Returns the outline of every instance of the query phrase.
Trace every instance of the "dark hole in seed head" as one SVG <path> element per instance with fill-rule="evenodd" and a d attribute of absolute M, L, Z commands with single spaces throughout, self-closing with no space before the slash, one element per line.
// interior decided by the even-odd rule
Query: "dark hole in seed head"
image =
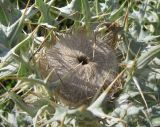
<path fill-rule="evenodd" d="M 79 63 L 82 63 L 82 65 L 88 64 L 89 62 L 88 58 L 86 57 L 88 56 L 78 56 L 77 59 Z"/>

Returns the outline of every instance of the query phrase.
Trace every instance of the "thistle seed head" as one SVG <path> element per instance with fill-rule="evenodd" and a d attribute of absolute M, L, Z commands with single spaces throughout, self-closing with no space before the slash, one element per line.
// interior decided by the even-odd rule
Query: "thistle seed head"
<path fill-rule="evenodd" d="M 106 88 L 114 79 L 116 76 L 118 66 L 116 56 L 114 50 L 108 46 L 108 44 L 104 42 L 99 38 L 96 38 L 92 35 L 88 35 L 82 31 L 71 34 L 66 34 L 64 37 L 60 38 L 56 45 L 46 50 L 45 52 L 41 53 L 41 56 L 39 60 L 39 64 L 40 70 L 42 77 L 46 77 L 54 68 L 54 71 L 51 76 L 49 80 L 51 82 L 58 81 L 61 77 L 61 84 L 56 92 L 60 98 L 70 105 L 78 105 L 90 102 L 96 93 L 102 86 Z M 62 78 L 66 76 L 64 75 L 68 76 L 66 78 Z"/>

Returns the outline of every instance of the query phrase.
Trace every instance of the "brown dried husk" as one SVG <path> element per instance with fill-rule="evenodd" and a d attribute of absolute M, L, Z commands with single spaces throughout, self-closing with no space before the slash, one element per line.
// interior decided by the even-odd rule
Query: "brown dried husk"
<path fill-rule="evenodd" d="M 116 57 L 115 51 L 98 37 L 96 40 L 94 35 L 87 35 L 84 31 L 81 31 L 70 34 L 67 34 L 59 39 L 59 42 L 54 46 L 48 49 L 44 50 L 44 49 L 39 52 L 39 61 L 40 73 L 44 79 L 54 68 L 54 71 L 50 77 L 49 82 L 53 82 L 61 79 L 61 85 L 59 85 L 56 94 L 62 101 L 68 105 L 72 106 L 76 106 L 90 102 L 93 97 L 94 97 L 98 90 L 102 88 L 106 88 L 115 78 L 117 74 L 118 67 L 118 63 Z M 111 95 L 116 92 L 118 84 L 116 83 L 110 93 Z M 66 75 L 70 75 L 66 78 L 62 78 Z"/>

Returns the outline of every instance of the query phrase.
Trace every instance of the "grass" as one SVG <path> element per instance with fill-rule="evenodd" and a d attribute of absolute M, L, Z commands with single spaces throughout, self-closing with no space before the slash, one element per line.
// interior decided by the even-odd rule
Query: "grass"
<path fill-rule="evenodd" d="M 15 0 L 6 0 L 4 1 L 0 1 L 0 126 L 10 127 L 25 126 L 42 126 L 65 127 L 109 127 L 107 126 L 124 127 L 128 126 L 131 127 L 141 126 L 146 127 L 156 127 L 160 126 L 160 108 L 159 104 L 160 90 L 160 23 L 160 2 L 157 0 L 128 1 L 122 0 L 92 0 L 94 1 L 78 0 L 63 1 L 57 0 L 35 0 L 35 2 L 31 1 Z M 83 27 L 90 31 L 96 30 L 101 32 L 103 36 L 105 32 L 104 25 L 106 23 L 117 24 L 120 28 L 118 35 L 118 40 L 116 41 L 115 48 L 118 52 L 117 55 L 119 59 L 120 71 L 118 77 L 122 76 L 123 80 L 122 89 L 115 95 L 114 99 L 104 104 L 104 99 L 110 89 L 112 89 L 113 81 L 107 89 L 90 105 L 86 107 L 82 106 L 78 108 L 72 109 L 55 102 L 45 87 L 47 84 L 47 80 L 42 80 L 35 60 L 33 56 L 43 47 L 52 45 L 57 36 L 68 31 Z"/>

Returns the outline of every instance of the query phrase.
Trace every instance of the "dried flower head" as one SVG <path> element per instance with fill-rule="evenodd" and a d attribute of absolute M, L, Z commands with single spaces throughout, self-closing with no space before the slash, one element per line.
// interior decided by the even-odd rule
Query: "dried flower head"
<path fill-rule="evenodd" d="M 104 42 L 102 40 L 91 35 L 86 35 L 86 33 L 82 31 L 81 32 L 77 32 L 72 34 L 66 34 L 64 37 L 60 38 L 59 42 L 54 46 L 53 47 L 46 50 L 46 52 L 43 52 L 39 60 L 39 64 L 42 76 L 44 77 L 47 76 L 54 68 L 54 72 L 50 78 L 50 82 L 56 81 L 60 79 L 61 77 L 61 84 L 56 92 L 62 100 L 64 100 L 67 104 L 72 105 L 78 105 L 89 102 L 93 98 L 96 93 L 102 86 L 106 88 L 114 79 L 116 75 L 117 69 L 117 63 L 116 56 L 113 50 Z M 63 79 L 64 75 L 69 75 L 68 77 Z"/>

